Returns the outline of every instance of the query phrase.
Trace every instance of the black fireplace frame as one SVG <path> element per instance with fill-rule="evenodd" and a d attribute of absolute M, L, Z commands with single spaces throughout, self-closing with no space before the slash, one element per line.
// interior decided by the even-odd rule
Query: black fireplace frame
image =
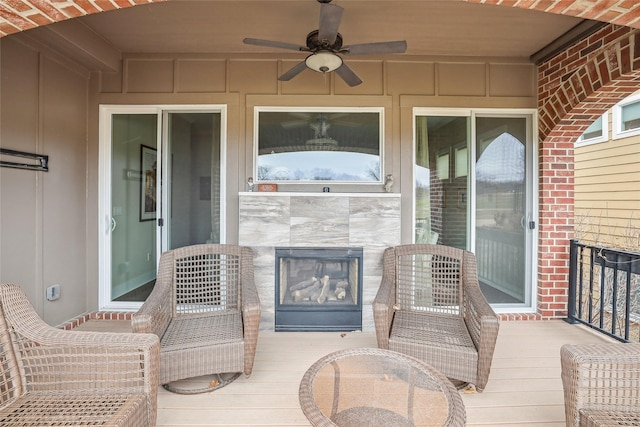
<path fill-rule="evenodd" d="M 362 314 L 363 274 L 363 247 L 275 247 L 275 331 L 358 331 L 362 330 Z M 280 267 L 282 258 L 317 259 L 338 260 L 357 259 L 357 274 L 358 278 L 356 304 L 342 305 L 323 304 L 313 305 L 297 305 L 281 304 Z"/>

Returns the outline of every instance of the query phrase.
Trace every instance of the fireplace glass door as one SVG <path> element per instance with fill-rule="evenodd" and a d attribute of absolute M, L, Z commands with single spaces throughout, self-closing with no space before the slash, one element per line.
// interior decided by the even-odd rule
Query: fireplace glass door
<path fill-rule="evenodd" d="M 276 331 L 293 330 L 360 330 L 362 325 L 361 317 L 362 313 L 361 295 L 362 281 L 362 248 L 276 248 Z"/>

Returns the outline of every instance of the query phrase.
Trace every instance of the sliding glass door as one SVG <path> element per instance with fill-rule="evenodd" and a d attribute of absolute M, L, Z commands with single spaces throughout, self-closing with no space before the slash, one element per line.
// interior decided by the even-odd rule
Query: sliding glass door
<path fill-rule="evenodd" d="M 533 113 L 509 111 L 476 111 L 415 109 L 414 114 L 415 147 L 414 152 L 414 242 L 439 244 L 472 250 L 476 255 L 478 262 L 478 275 L 483 292 L 493 307 L 523 308 L 532 307 L 534 296 L 532 291 L 535 235 L 535 179 Z"/>
<path fill-rule="evenodd" d="M 174 108 L 154 106 L 111 106 L 101 108 L 100 177 L 100 217 L 103 221 L 100 236 L 100 308 L 136 309 L 147 298 L 155 283 L 158 258 L 163 251 L 182 246 L 203 243 L 220 243 L 224 241 L 222 208 L 223 192 L 223 122 L 224 111 L 223 107 L 191 108 Z"/>
<path fill-rule="evenodd" d="M 167 143 L 167 151 L 165 181 L 169 183 L 166 189 L 166 202 L 167 212 L 165 219 L 167 229 L 165 246 L 169 249 L 201 243 L 221 243 L 221 236 L 221 166 L 221 114 L 194 112 L 165 112 Z"/>
<path fill-rule="evenodd" d="M 414 172 L 415 176 L 415 242 L 446 245 L 466 249 L 468 245 L 468 231 L 469 225 L 467 205 L 467 196 L 469 184 L 468 173 L 468 149 L 470 125 L 470 118 L 466 116 L 438 115 L 416 115 L 416 143 Z"/>
<path fill-rule="evenodd" d="M 528 138 L 526 117 L 476 117 L 475 194 L 475 250 L 478 262 L 478 272 L 485 295 L 492 303 L 518 304 L 527 302 L 526 287 L 527 272 L 526 267 L 527 231 L 530 224 L 527 207 L 526 178 L 526 142 Z"/>
<path fill-rule="evenodd" d="M 105 187 L 100 199 L 108 202 L 108 208 L 102 216 L 107 224 L 104 237 L 110 239 L 105 249 L 105 269 L 110 283 L 103 289 L 111 301 L 141 301 L 140 291 L 151 287 L 156 277 L 157 222 L 159 206 L 157 199 L 159 192 L 158 179 L 159 116 L 151 110 L 133 113 L 121 112 L 110 115 L 109 122 L 104 124 L 110 129 L 109 151 L 109 159 L 101 159 L 103 164 L 109 164 L 108 175 L 109 187 Z"/>

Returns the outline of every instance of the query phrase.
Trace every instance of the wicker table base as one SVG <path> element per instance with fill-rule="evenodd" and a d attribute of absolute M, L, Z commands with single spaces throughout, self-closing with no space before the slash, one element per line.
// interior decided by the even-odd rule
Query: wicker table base
<path fill-rule="evenodd" d="M 425 363 L 406 355 L 378 348 L 360 348 L 339 351 L 325 356 L 313 364 L 304 375 L 300 385 L 299 397 L 302 410 L 312 425 L 325 427 L 336 426 L 344 427 L 377 426 L 465 426 L 466 412 L 460 395 L 454 386 L 444 375 Z"/>
<path fill-rule="evenodd" d="M 364 407 L 355 407 L 343 411 L 335 415 L 331 420 L 339 426 L 360 427 L 383 426 L 406 427 L 412 427 L 415 425 L 402 416 L 390 410 L 380 408 Z"/>

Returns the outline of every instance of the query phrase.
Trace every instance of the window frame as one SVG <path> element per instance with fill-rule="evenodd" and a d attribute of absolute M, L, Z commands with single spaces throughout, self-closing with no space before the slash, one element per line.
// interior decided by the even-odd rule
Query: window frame
<path fill-rule="evenodd" d="M 254 133 L 253 138 L 254 142 L 253 165 L 253 177 L 255 183 L 273 183 L 286 185 L 291 184 L 306 186 L 316 184 L 346 184 L 359 186 L 368 185 L 379 185 L 383 183 L 385 175 L 384 153 L 385 139 L 385 133 L 384 129 L 385 119 L 385 107 L 333 107 L 279 106 L 254 106 Z M 378 146 L 379 180 L 356 181 L 342 180 L 312 180 L 296 179 L 280 180 L 276 179 L 272 180 L 261 180 L 258 173 L 259 165 L 258 159 L 259 153 L 260 113 L 265 112 L 302 113 L 374 113 L 378 114 Z M 344 151 L 350 153 L 355 153 L 352 151 Z"/>
<path fill-rule="evenodd" d="M 609 112 L 605 112 L 600 118 L 602 121 L 602 135 L 597 137 L 583 139 L 584 133 L 577 139 L 574 145 L 576 147 L 580 147 L 589 145 L 594 144 L 606 142 L 609 140 Z"/>
<path fill-rule="evenodd" d="M 629 130 L 622 130 L 622 109 L 626 106 L 633 104 L 640 103 L 640 93 L 630 96 L 621 101 L 612 108 L 612 140 L 625 138 L 633 136 L 640 135 L 640 127 Z"/>

